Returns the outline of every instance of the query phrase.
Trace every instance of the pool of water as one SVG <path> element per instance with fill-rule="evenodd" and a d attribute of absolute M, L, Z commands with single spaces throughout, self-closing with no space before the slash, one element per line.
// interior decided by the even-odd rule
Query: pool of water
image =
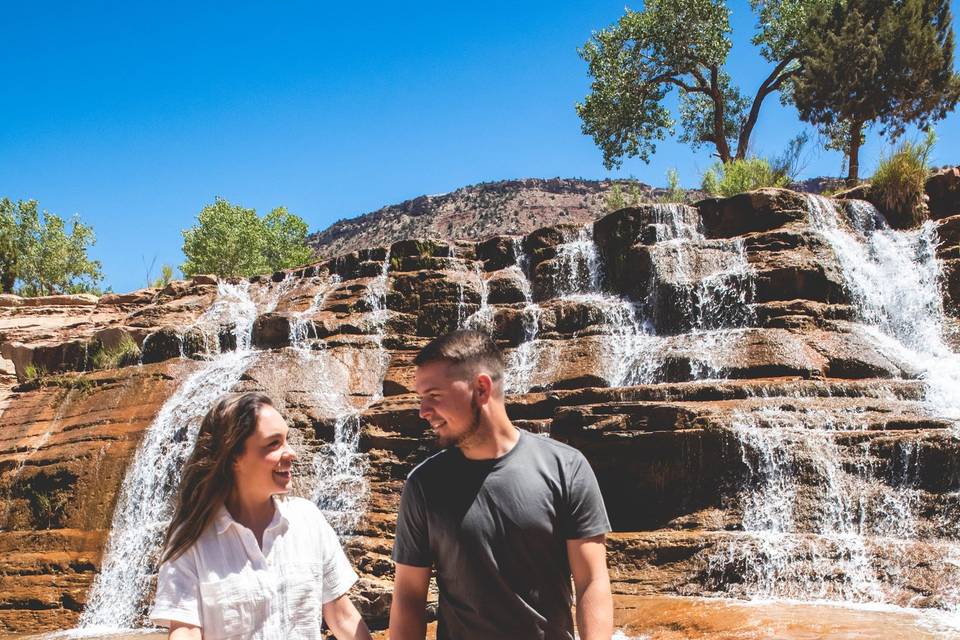
<path fill-rule="evenodd" d="M 615 599 L 616 640 L 795 640 L 960 640 L 960 615 L 889 607 L 862 607 L 777 601 L 755 602 L 711 598 L 617 595 Z M 122 633 L 95 633 L 78 635 L 68 632 L 39 635 L 0 635 L 0 640 L 54 640 L 60 638 L 88 638 L 92 640 L 156 640 L 167 636 L 162 631 L 130 631 Z M 373 634 L 379 640 L 390 638 L 388 632 L 383 631 Z M 428 638 L 435 638 L 435 622 L 428 629 Z"/>

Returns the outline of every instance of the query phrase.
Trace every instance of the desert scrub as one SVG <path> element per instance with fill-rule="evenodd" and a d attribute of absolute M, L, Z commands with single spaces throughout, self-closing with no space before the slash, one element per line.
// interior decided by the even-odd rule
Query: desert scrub
<path fill-rule="evenodd" d="M 679 173 L 675 168 L 671 168 L 667 173 L 667 183 L 666 192 L 657 199 L 661 203 L 683 203 L 687 200 L 686 190 L 681 187 L 679 183 Z"/>
<path fill-rule="evenodd" d="M 95 386 L 93 381 L 87 376 L 80 374 L 61 374 L 47 377 L 43 382 L 43 386 L 54 387 L 58 387 L 64 391 L 77 390 L 84 394 L 90 392 Z"/>
<path fill-rule="evenodd" d="M 903 141 L 890 157 L 882 157 L 870 184 L 868 195 L 871 202 L 886 214 L 891 225 L 900 228 L 917 227 L 928 215 L 925 192 L 925 184 L 930 172 L 929 158 L 936 141 L 934 131 L 929 129 L 923 142 L 917 143 Z"/>
<path fill-rule="evenodd" d="M 139 361 L 141 354 L 140 348 L 132 338 L 128 335 L 124 335 L 117 345 L 111 348 L 107 348 L 100 344 L 91 357 L 91 363 L 94 369 L 112 369 L 135 364 Z"/>
<path fill-rule="evenodd" d="M 39 387 L 47 377 L 48 373 L 46 369 L 43 365 L 37 365 L 30 363 L 24 368 L 24 378 L 23 383 L 32 387 Z"/>
<path fill-rule="evenodd" d="M 774 169 L 768 160 L 754 157 L 750 158 L 735 160 L 726 164 L 719 162 L 705 172 L 702 179 L 702 189 L 711 196 L 718 197 L 730 197 L 744 192 L 767 187 L 781 187 L 786 186 L 788 179 L 783 173 Z"/>
<path fill-rule="evenodd" d="M 629 184 L 629 190 L 625 192 L 622 185 L 618 183 L 613 184 L 611 190 L 607 193 L 605 201 L 605 209 L 609 212 L 613 212 L 628 207 L 636 207 L 643 203 L 644 197 L 638 184 L 634 182 Z"/>

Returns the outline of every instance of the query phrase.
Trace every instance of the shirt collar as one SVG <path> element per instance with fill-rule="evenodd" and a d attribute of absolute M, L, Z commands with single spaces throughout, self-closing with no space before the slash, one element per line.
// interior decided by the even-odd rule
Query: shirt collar
<path fill-rule="evenodd" d="M 215 515 L 214 522 L 217 534 L 220 535 L 227 531 L 231 526 L 243 526 L 232 517 L 222 502 Z M 282 497 L 275 495 L 272 498 L 274 504 L 275 510 L 274 516 L 266 530 L 272 529 L 281 525 L 287 525 L 289 521 L 285 513 L 286 506 L 285 501 Z"/>

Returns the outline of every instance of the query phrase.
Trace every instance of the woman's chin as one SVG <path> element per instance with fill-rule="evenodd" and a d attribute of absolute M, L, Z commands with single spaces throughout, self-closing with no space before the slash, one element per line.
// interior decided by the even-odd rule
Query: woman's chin
<path fill-rule="evenodd" d="M 276 493 L 288 493 L 292 484 L 292 475 L 288 472 L 285 474 L 274 473 L 273 478 L 274 486 Z"/>

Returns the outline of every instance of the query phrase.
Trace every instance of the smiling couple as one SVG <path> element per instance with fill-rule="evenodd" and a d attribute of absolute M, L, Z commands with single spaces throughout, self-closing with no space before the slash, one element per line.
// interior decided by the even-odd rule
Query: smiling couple
<path fill-rule="evenodd" d="M 389 631 L 391 640 L 424 639 L 426 632 L 426 604 L 431 571 L 435 569 L 439 593 L 437 638 L 441 640 L 504 639 L 574 640 L 571 606 L 575 590 L 577 627 L 582 640 L 611 638 L 613 609 L 606 563 L 605 536 L 610 526 L 594 474 L 582 454 L 569 446 L 516 429 L 507 415 L 503 388 L 504 360 L 493 340 L 484 333 L 462 329 L 433 340 L 414 359 L 421 417 L 428 421 L 442 450 L 419 465 L 408 476 L 402 495 L 393 552 L 396 569 Z M 321 617 L 338 640 L 370 638 L 368 629 L 346 594 L 357 578 L 332 529 L 312 502 L 287 496 L 294 453 L 287 441 L 287 425 L 264 394 L 249 393 L 225 396 L 204 418 L 195 450 L 184 469 L 176 510 L 168 531 L 151 620 L 170 629 L 170 638 L 321 638 Z"/>

